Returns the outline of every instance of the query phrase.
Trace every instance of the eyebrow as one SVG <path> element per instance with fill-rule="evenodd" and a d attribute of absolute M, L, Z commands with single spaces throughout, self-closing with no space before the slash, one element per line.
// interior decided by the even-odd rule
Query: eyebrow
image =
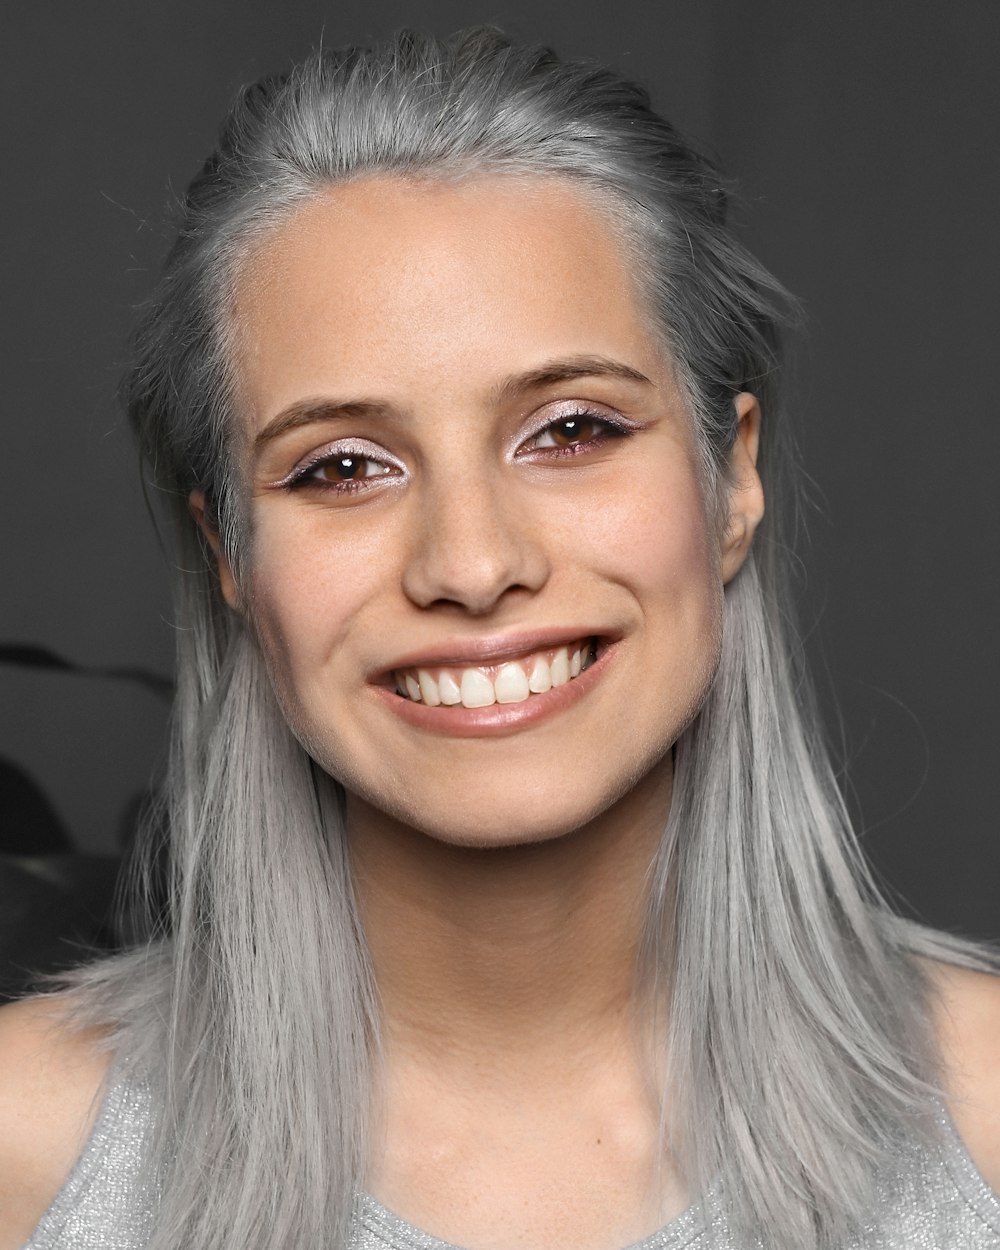
<path fill-rule="evenodd" d="M 599 356 L 574 356 L 547 362 L 534 370 L 507 377 L 491 389 L 490 397 L 492 404 L 499 405 L 511 401 L 531 392 L 564 382 L 587 377 L 609 377 L 651 387 L 653 383 L 645 374 L 622 362 Z M 365 399 L 334 400 L 312 399 L 294 402 L 276 415 L 259 431 L 254 440 L 254 450 L 258 454 L 263 446 L 291 430 L 344 417 L 383 418 L 390 414 L 392 406 L 381 401 Z"/>
<path fill-rule="evenodd" d="M 259 431 L 254 440 L 254 451 L 258 454 L 266 444 L 294 429 L 343 417 L 384 417 L 391 411 L 388 405 L 376 401 L 358 400 L 339 401 L 318 399 L 298 401 L 284 409 L 272 419 Z"/>

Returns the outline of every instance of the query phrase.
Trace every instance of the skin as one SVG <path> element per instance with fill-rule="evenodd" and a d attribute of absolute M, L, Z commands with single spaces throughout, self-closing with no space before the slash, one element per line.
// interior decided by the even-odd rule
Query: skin
<path fill-rule="evenodd" d="M 653 1186 L 656 1107 L 636 1054 L 633 971 L 647 869 L 670 804 L 670 747 L 702 701 L 719 659 L 723 583 L 738 571 L 764 507 L 755 458 L 759 412 L 751 395 L 740 396 L 728 515 L 720 524 L 699 475 L 693 428 L 670 365 L 635 292 L 614 235 L 594 209 L 561 186 L 493 180 L 448 187 L 379 181 L 339 190 L 319 199 L 274 237 L 248 271 L 237 301 L 240 395 L 248 430 L 243 462 L 252 484 L 252 554 L 243 586 L 220 555 L 220 581 L 229 603 L 253 621 L 286 717 L 305 746 L 347 788 L 349 834 L 361 908 L 386 1024 L 385 1113 L 370 1188 L 391 1207 L 450 1240 L 480 1246 L 625 1244 L 649 1232 L 685 1202 L 670 1170 Z M 614 639 L 613 659 L 581 700 L 540 722 L 503 736 L 463 737 L 429 733 L 404 721 L 372 682 L 410 653 L 551 628 Z M 347 495 L 320 481 L 295 491 L 281 485 L 303 460 L 343 439 L 363 439 L 394 471 Z M 570 456 L 547 449 L 546 425 L 575 412 L 629 423 L 628 436 L 584 439 Z M 523 380 L 558 360 L 616 361 L 645 380 L 586 374 L 527 386 Z M 292 427 L 261 441 L 290 411 L 348 401 L 371 408 Z"/>
<path fill-rule="evenodd" d="M 452 187 L 373 182 L 336 191 L 316 202 L 269 242 L 238 298 L 240 396 L 252 438 L 297 404 L 366 399 L 384 412 L 302 425 L 245 452 L 253 485 L 253 551 L 247 586 L 239 588 L 223 560 L 222 581 L 229 602 L 252 616 L 288 720 L 313 755 L 355 795 L 354 824 L 388 817 L 451 844 L 493 846 L 558 837 L 614 807 L 659 762 L 701 701 L 718 659 L 723 582 L 737 570 L 764 504 L 753 467 L 758 411 L 748 395 L 735 467 L 743 487 L 727 541 L 714 531 L 695 467 L 694 433 L 667 360 L 652 336 L 608 227 L 566 190 L 493 181 Z M 531 731 L 499 738 L 439 738 L 416 732 L 374 696 L 370 678 L 412 651 L 547 627 L 565 627 L 568 635 L 618 634 L 614 672 L 578 708 Z M 407 469 L 351 495 L 274 487 L 311 453 L 348 436 L 368 440 Z M 643 428 L 571 458 L 523 454 L 538 426 L 578 408 L 625 417 Z M 651 380 L 644 384 L 594 377 L 542 387 L 496 402 L 495 387 L 558 360 L 582 356 L 622 362 Z M 602 760 L 581 776 L 580 759 Z"/>
<path fill-rule="evenodd" d="M 252 543 L 245 581 L 236 581 L 196 494 L 191 507 L 216 550 L 222 593 L 257 634 L 286 718 L 310 752 L 345 785 L 356 888 L 385 1020 L 384 1088 L 369 1188 L 391 1208 L 441 1237 L 482 1250 L 543 1246 L 604 1250 L 645 1236 L 689 1201 L 670 1163 L 655 1172 L 656 1100 L 640 1060 L 647 1022 L 635 1004 L 633 971 L 647 868 L 671 801 L 670 747 L 702 700 L 717 665 L 724 586 L 742 566 L 764 507 L 755 465 L 759 412 L 750 394 L 735 399 L 739 427 L 721 517 L 700 480 L 691 424 L 668 357 L 654 337 L 612 230 L 596 209 L 558 183 L 487 180 L 446 187 L 384 179 L 330 191 L 281 228 L 244 272 L 237 305 L 244 469 L 250 486 Z M 430 733 L 398 715 L 379 678 L 412 651 L 552 627 L 614 640 L 610 657 L 577 700 L 521 730 L 482 738 Z M 15 1080 L 0 1105 L 0 1173 L 31 1181 L 28 1198 L 0 1190 L 0 1215 L 9 1215 L 20 1245 L 78 1152 L 97 1078 L 75 1054 L 94 1055 L 94 1039 L 69 1042 L 30 1002 L 0 1013 L 0 1061 L 19 1045 L 43 1056 L 37 1077 L 22 1091 Z M 957 1121 L 987 1179 L 1000 1180 L 997 1069 L 1000 1001 L 996 980 L 938 968 L 940 1025 Z M 353 493 L 279 485 L 309 456 L 347 438 L 393 467 Z M 575 455 L 546 455 L 545 424 L 579 411 L 628 422 L 628 437 L 582 440 Z M 646 382 L 591 374 L 498 392 L 499 384 L 559 361 L 586 359 L 624 363 Z M 345 400 L 369 404 L 259 438 L 286 414 Z M 67 1085 L 78 1092 L 65 1116 L 54 1099 Z M 31 1098 L 51 1107 L 38 1130 Z"/>

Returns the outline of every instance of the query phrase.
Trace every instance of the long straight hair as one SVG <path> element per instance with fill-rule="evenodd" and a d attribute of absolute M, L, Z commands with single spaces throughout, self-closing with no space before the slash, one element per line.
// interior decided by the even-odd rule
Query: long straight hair
<path fill-rule="evenodd" d="M 200 488 L 237 571 L 253 556 L 232 444 L 239 416 L 230 372 L 231 304 L 241 267 L 300 206 L 334 185 L 373 175 L 448 180 L 480 175 L 561 178 L 598 204 L 621 237 L 656 329 L 677 370 L 698 434 L 706 486 L 721 498 L 736 430 L 735 395 L 753 391 L 764 413 L 760 468 L 769 494 L 769 513 L 748 563 L 726 589 L 722 664 L 703 709 L 676 744 L 673 806 L 653 870 L 641 975 L 670 999 L 664 1051 L 670 1147 L 695 1193 L 718 1180 L 743 1236 L 786 1250 L 834 1245 L 864 1218 L 873 1177 L 903 1132 L 927 1131 L 936 1070 L 916 952 L 975 963 L 973 949 L 894 918 L 881 899 L 848 825 L 791 639 L 777 498 L 788 470 L 779 391 L 780 344 L 791 306 L 779 287 L 726 227 L 727 191 L 715 167 L 652 111 L 645 91 L 596 65 L 560 62 L 549 50 L 513 44 L 497 31 L 482 28 L 442 41 L 405 32 L 383 47 L 319 53 L 287 75 L 243 91 L 210 158 L 184 200 L 179 236 L 138 332 L 123 395 L 153 479 L 176 516 L 178 540 L 178 693 L 166 810 L 167 900 L 150 911 L 148 944 L 79 975 L 90 1015 L 113 1023 L 116 1046 L 153 1077 L 162 1113 L 152 1164 L 163 1190 L 153 1246 L 256 1250 L 344 1247 L 365 1168 L 379 1018 L 349 876 L 341 792 L 296 742 L 279 711 L 252 631 L 226 607 L 185 503 Z"/>

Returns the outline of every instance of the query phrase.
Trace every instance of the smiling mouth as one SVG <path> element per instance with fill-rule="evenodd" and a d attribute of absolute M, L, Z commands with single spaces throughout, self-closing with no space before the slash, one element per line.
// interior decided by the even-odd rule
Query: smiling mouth
<path fill-rule="evenodd" d="M 594 663 L 598 654 L 598 638 L 589 637 L 557 648 L 542 649 L 492 665 L 461 665 L 414 667 L 394 670 L 392 676 L 397 694 L 405 699 L 432 707 L 484 708 L 497 704 L 517 704 L 571 682 Z"/>

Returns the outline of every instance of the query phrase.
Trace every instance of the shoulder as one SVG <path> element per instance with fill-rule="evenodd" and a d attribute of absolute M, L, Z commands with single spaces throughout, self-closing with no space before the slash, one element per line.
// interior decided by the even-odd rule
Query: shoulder
<path fill-rule="evenodd" d="M 15 1250 L 29 1237 L 75 1163 L 89 1135 L 99 1107 L 110 1058 L 108 1051 L 102 1047 L 100 1034 L 69 1027 L 64 1004 L 57 998 L 32 998 L 0 1007 L 0 1250 Z"/>
<path fill-rule="evenodd" d="M 925 961 L 924 966 L 929 975 L 933 993 L 934 1022 L 943 1065 L 943 1082 L 952 1119 L 979 1171 L 995 1191 L 1000 1192 L 1000 975 L 975 971 L 935 961 Z"/>

